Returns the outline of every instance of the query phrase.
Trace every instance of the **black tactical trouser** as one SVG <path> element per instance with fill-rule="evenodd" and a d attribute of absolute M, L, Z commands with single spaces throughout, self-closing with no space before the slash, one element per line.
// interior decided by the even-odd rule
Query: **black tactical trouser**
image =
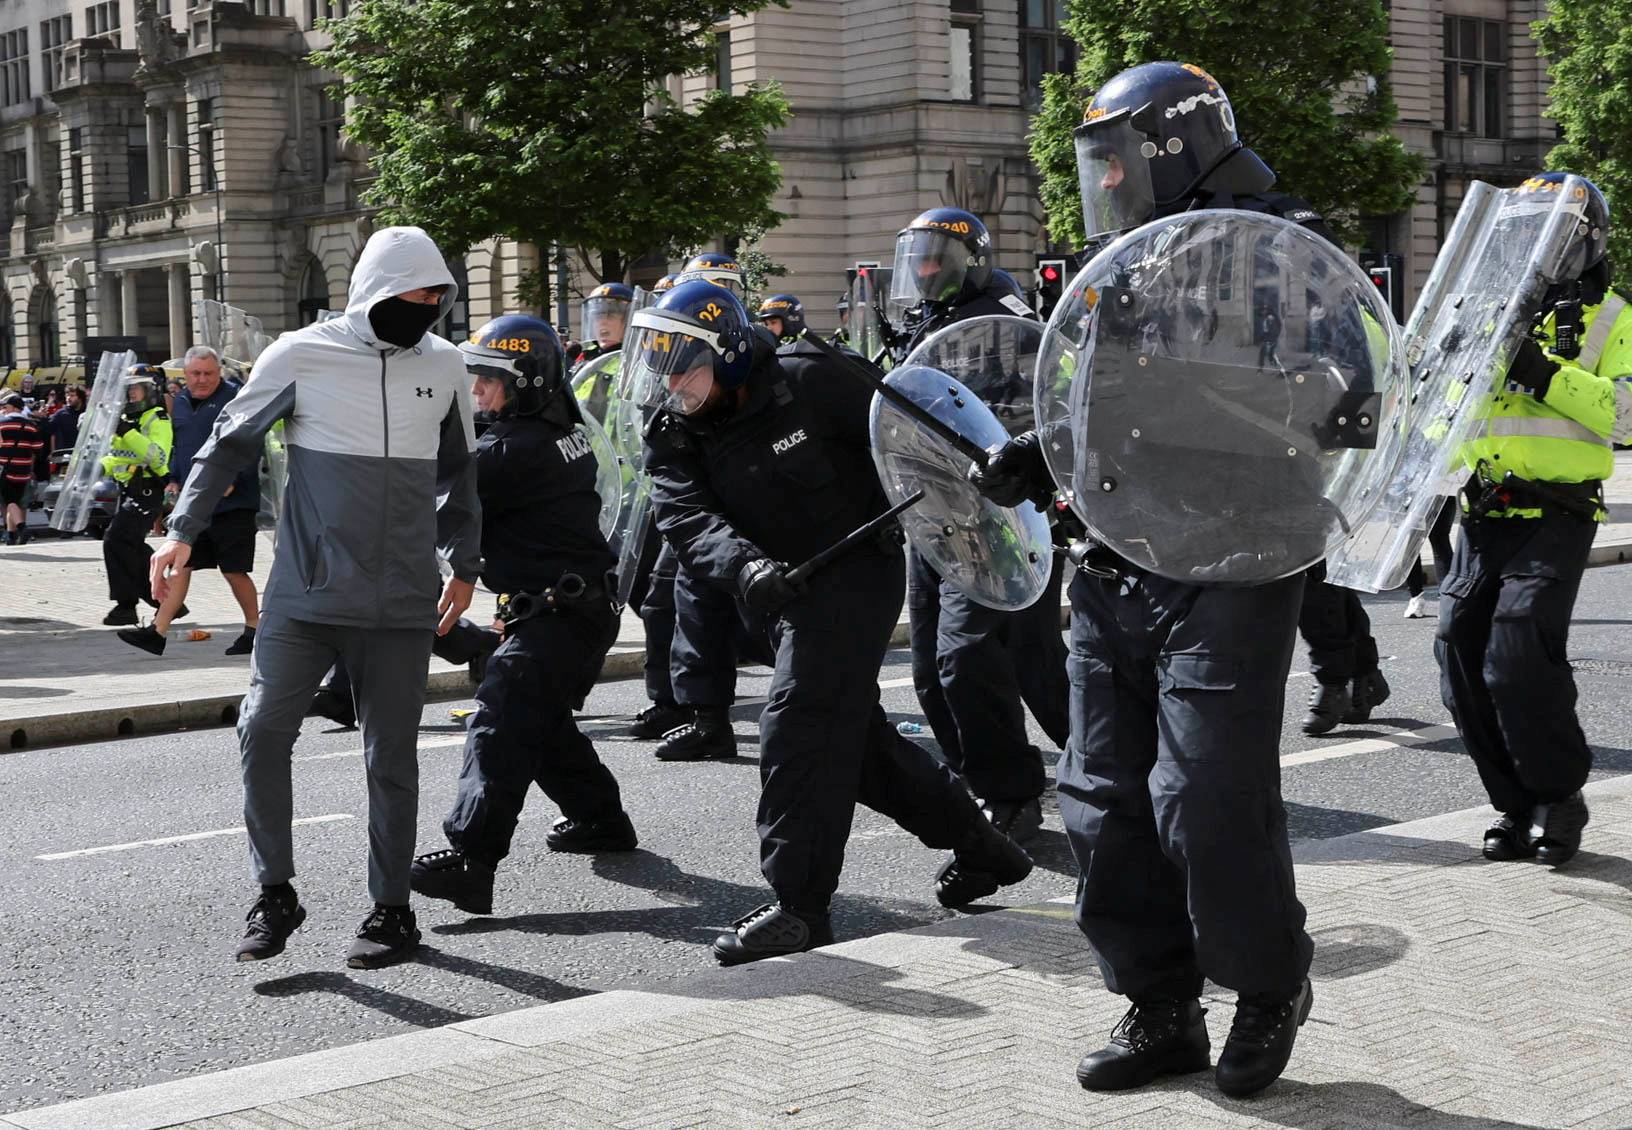
<path fill-rule="evenodd" d="M 671 655 L 676 628 L 675 590 L 677 562 L 671 549 L 664 543 L 650 575 L 639 608 L 639 614 L 644 626 L 645 650 L 643 670 L 646 696 L 653 704 L 672 705 L 676 702 L 672 676 L 672 662 Z"/>
<path fill-rule="evenodd" d="M 1063 561 L 1057 561 L 1047 589 L 1037 603 L 1017 613 L 985 608 L 942 579 L 919 554 L 909 553 L 908 583 L 913 679 L 920 705 L 949 764 L 964 776 L 975 793 L 985 801 L 1026 801 L 1041 795 L 1047 783 L 1041 752 L 1026 739 L 1025 705 L 1056 744 L 1063 747 L 1070 732 L 1064 646 L 1058 622 Z"/>
<path fill-rule="evenodd" d="M 898 734 L 881 709 L 878 677 L 903 600 L 904 577 L 900 555 L 857 550 L 825 567 L 811 579 L 808 589 L 773 617 L 767 629 L 774 652 L 774 675 L 760 723 L 761 793 L 758 815 L 763 873 L 786 908 L 807 915 L 825 914 L 837 885 L 857 800 L 886 816 L 932 848 L 953 848 L 984 818 L 961 780 L 925 749 Z"/>
<path fill-rule="evenodd" d="M 504 640 L 489 659 L 485 676 L 476 693 L 477 709 L 470 719 L 457 798 L 442 826 L 450 844 L 480 862 L 495 865 L 509 853 L 510 843 L 530 786 L 536 783 L 567 817 L 577 820 L 609 819 L 623 811 L 617 780 L 599 759 L 591 741 L 579 729 L 574 716 L 592 688 L 617 634 L 618 618 L 608 604 L 588 603 L 533 617 L 510 626 Z"/>
<path fill-rule="evenodd" d="M 1442 696 L 1495 808 L 1515 815 L 1563 799 L 1584 786 L 1593 758 L 1575 712 L 1577 691 L 1567 656 L 1568 629 L 1597 524 L 1568 515 L 1537 518 L 1488 518 L 1464 521 L 1449 574 L 1441 581 L 1439 622 L 1435 650 L 1441 670 Z"/>
<path fill-rule="evenodd" d="M 133 606 L 140 601 L 152 602 L 148 568 L 153 551 L 146 540 L 163 502 L 162 480 L 138 475 L 122 489 L 119 504 L 105 531 L 102 546 L 109 587 L 109 598 L 118 606 Z"/>
<path fill-rule="evenodd" d="M 1308 570 L 1298 627 L 1309 649 L 1311 672 L 1318 683 L 1330 685 L 1348 685 L 1357 676 L 1376 671 L 1379 665 L 1378 649 L 1370 631 L 1370 619 L 1357 593 L 1326 582 L 1326 565 L 1322 562 Z"/>
<path fill-rule="evenodd" d="M 1279 780 L 1279 748 L 1285 688 L 1304 582 L 1302 575 L 1250 588 L 1200 588 L 1145 574 L 1109 580 L 1079 572 L 1071 585 L 1071 739 L 1057 769 L 1060 811 L 1080 870 L 1076 914 L 1111 991 L 1134 998 L 1194 998 L 1205 978 L 1241 993 L 1291 998 L 1310 968 L 1313 945 L 1304 930 L 1305 910 L 1297 897 Z"/>
<path fill-rule="evenodd" d="M 676 572 L 673 588 L 674 624 L 670 655 L 670 678 L 675 703 L 688 708 L 728 708 L 735 698 L 739 638 L 744 629 L 735 598 L 723 589 L 707 584 L 681 568 Z"/>

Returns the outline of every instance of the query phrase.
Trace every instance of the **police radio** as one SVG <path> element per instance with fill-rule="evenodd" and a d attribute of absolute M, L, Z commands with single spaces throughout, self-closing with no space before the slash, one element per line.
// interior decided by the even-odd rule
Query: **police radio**
<path fill-rule="evenodd" d="M 1580 339 L 1583 328 L 1582 286 L 1578 279 L 1562 286 L 1563 293 L 1552 309 L 1554 324 L 1552 353 L 1567 360 L 1575 360 L 1581 353 Z"/>

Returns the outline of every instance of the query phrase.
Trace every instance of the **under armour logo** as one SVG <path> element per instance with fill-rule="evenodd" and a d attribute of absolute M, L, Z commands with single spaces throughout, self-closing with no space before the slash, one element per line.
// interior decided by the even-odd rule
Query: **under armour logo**
<path fill-rule="evenodd" d="M 433 388 L 416 387 L 416 397 L 429 398 L 433 396 Z"/>

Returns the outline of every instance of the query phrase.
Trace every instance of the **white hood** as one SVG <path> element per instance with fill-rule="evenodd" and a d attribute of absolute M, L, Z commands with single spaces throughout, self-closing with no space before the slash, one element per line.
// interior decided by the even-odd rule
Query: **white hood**
<path fill-rule="evenodd" d="M 428 286 L 445 286 L 438 314 L 439 321 L 449 313 L 457 297 L 456 284 L 433 240 L 419 227 L 402 226 L 379 229 L 368 240 L 352 273 L 345 314 L 349 327 L 366 342 L 378 346 L 378 339 L 369 321 L 369 311 L 381 300 Z"/>

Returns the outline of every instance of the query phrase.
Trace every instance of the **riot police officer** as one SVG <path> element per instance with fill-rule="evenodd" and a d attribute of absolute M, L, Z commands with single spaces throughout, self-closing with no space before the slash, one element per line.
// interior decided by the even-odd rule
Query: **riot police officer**
<path fill-rule="evenodd" d="M 575 368 L 604 354 L 621 348 L 628 316 L 634 298 L 633 289 L 620 282 L 606 282 L 594 288 L 586 298 L 582 309 L 581 344 L 569 359 L 569 364 Z"/>
<path fill-rule="evenodd" d="M 688 259 L 676 276 L 676 281 L 707 281 L 723 287 L 740 300 L 746 298 L 746 282 L 743 268 L 733 255 L 711 251 L 697 254 Z"/>
<path fill-rule="evenodd" d="M 1473 433 L 1457 454 L 1471 476 L 1466 486 L 1462 530 L 1448 575 L 1443 580 L 1435 651 L 1442 673 L 1442 696 L 1499 817 L 1483 836 L 1484 857 L 1498 861 L 1531 858 L 1556 866 L 1575 856 L 1589 815 L 1581 792 L 1593 760 L 1575 711 L 1576 689 L 1567 656 L 1568 627 L 1597 524 L 1604 519 L 1601 484 L 1614 469 L 1612 442 L 1625 442 L 1632 417 L 1632 385 L 1622 378 L 1632 371 L 1632 308 L 1609 287 L 1609 209 L 1599 190 L 1585 181 L 1585 198 L 1578 203 L 1562 276 L 1535 313 L 1535 338 L 1526 338 L 1512 359 L 1505 381 L 1478 408 Z M 1517 191 L 1545 206 L 1565 190 L 1566 174 L 1550 171 L 1525 182 Z"/>
<path fill-rule="evenodd" d="M 593 686 L 619 627 L 608 575 L 616 562 L 600 531 L 595 459 L 566 381 L 561 345 L 553 329 L 540 318 L 505 315 L 479 328 L 462 347 L 478 407 L 496 416 L 477 448 L 478 490 L 482 506 L 483 582 L 499 596 L 505 638 L 487 661 L 468 730 L 457 798 L 443 826 L 452 848 L 419 856 L 412 865 L 412 888 L 424 896 L 445 899 L 472 914 L 491 913 L 494 871 L 506 854 L 530 785 L 536 782 L 563 812 L 545 837 L 550 850 L 572 852 L 632 850 L 638 841 L 613 777 L 573 718 Z"/>
<path fill-rule="evenodd" d="M 835 307 L 837 322 L 837 326 L 828 339 L 833 344 L 843 346 L 850 346 L 850 336 L 849 327 L 851 307 L 848 294 L 844 294 L 838 299 Z"/>
<path fill-rule="evenodd" d="M 854 806 L 858 800 L 890 817 L 932 847 L 953 849 L 960 867 L 985 879 L 975 898 L 1026 877 L 1030 858 L 984 818 L 955 774 L 894 731 L 879 705 L 878 675 L 902 601 L 904 579 L 897 538 L 874 537 L 804 578 L 792 578 L 788 568 L 826 549 L 888 508 L 868 452 L 869 393 L 864 386 L 813 357 L 777 354 L 768 335 L 754 334 L 742 304 L 726 289 L 699 281 L 681 284 L 635 317 L 637 358 L 662 402 L 647 431 L 646 456 L 658 525 L 689 573 L 734 597 L 767 644 L 774 675 L 760 723 L 761 793 L 759 820 L 762 869 L 778 899 L 742 917 L 714 942 L 714 954 L 725 965 L 805 950 L 832 941 L 828 904 L 837 886 Z"/>
<path fill-rule="evenodd" d="M 161 507 L 173 443 L 173 427 L 163 402 L 163 370 L 153 365 L 137 364 L 121 377 L 128 392 L 109 454 L 102 459 L 102 469 L 121 485 L 120 503 L 105 532 L 102 545 L 112 608 L 102 622 L 111 626 L 136 624 L 138 600 L 157 607 L 151 596 L 148 566 L 153 553 L 145 540 Z"/>
<path fill-rule="evenodd" d="M 759 305 L 754 316 L 777 340 L 780 345 L 786 345 L 799 339 L 806 327 L 803 304 L 795 295 L 784 293 L 768 295 Z"/>
<path fill-rule="evenodd" d="M 1071 738 L 1058 770 L 1059 805 L 1081 873 L 1076 917 L 1096 953 L 1108 988 L 1133 1002 L 1106 1047 L 1082 1058 L 1078 1082 L 1092 1091 L 1142 1086 L 1161 1075 L 1206 1070 L 1211 1053 L 1199 997 L 1204 977 L 1239 993 L 1234 1022 L 1216 1069 L 1218 1087 L 1233 1096 L 1254 1093 L 1280 1076 L 1313 999 L 1307 975 L 1313 952 L 1295 885 L 1279 782 L 1279 741 L 1286 680 L 1304 588 L 1303 574 L 1254 586 L 1222 587 L 1179 582 L 1146 571 L 1106 547 L 1092 547 L 1071 585 Z M 1279 215 L 1318 228 L 1319 215 L 1299 200 L 1270 192 L 1275 176 L 1237 137 L 1230 103 L 1219 84 L 1198 67 L 1162 61 L 1125 70 L 1098 89 L 1075 135 L 1087 234 L 1098 243 L 1152 220 L 1197 207 L 1236 208 Z M 1054 488 L 1036 432 L 1012 440 L 989 466 L 970 475 L 985 493 L 1002 504 L 1051 494 Z"/>
<path fill-rule="evenodd" d="M 1017 612 L 1001 612 L 981 605 L 940 576 L 920 554 L 909 551 L 908 592 L 913 678 L 920 704 L 947 761 L 967 779 L 997 827 L 1021 843 L 1028 841 L 1043 825 L 1040 798 L 1047 784 L 1041 752 L 1026 737 L 1024 700 L 1051 740 L 1063 748 L 1068 734 L 1067 684 L 1059 617 L 1063 564 L 1057 563 L 1044 594 L 1033 606 Z M 983 222 L 966 210 L 939 207 L 922 213 L 898 234 L 892 282 L 892 301 L 911 303 L 904 332 L 897 336 L 901 358 L 938 330 L 970 318 L 995 315 L 1036 319 L 1011 278 L 992 267 L 992 240 Z M 942 878 L 942 898 L 949 906 L 964 902 L 955 870 Z"/>

